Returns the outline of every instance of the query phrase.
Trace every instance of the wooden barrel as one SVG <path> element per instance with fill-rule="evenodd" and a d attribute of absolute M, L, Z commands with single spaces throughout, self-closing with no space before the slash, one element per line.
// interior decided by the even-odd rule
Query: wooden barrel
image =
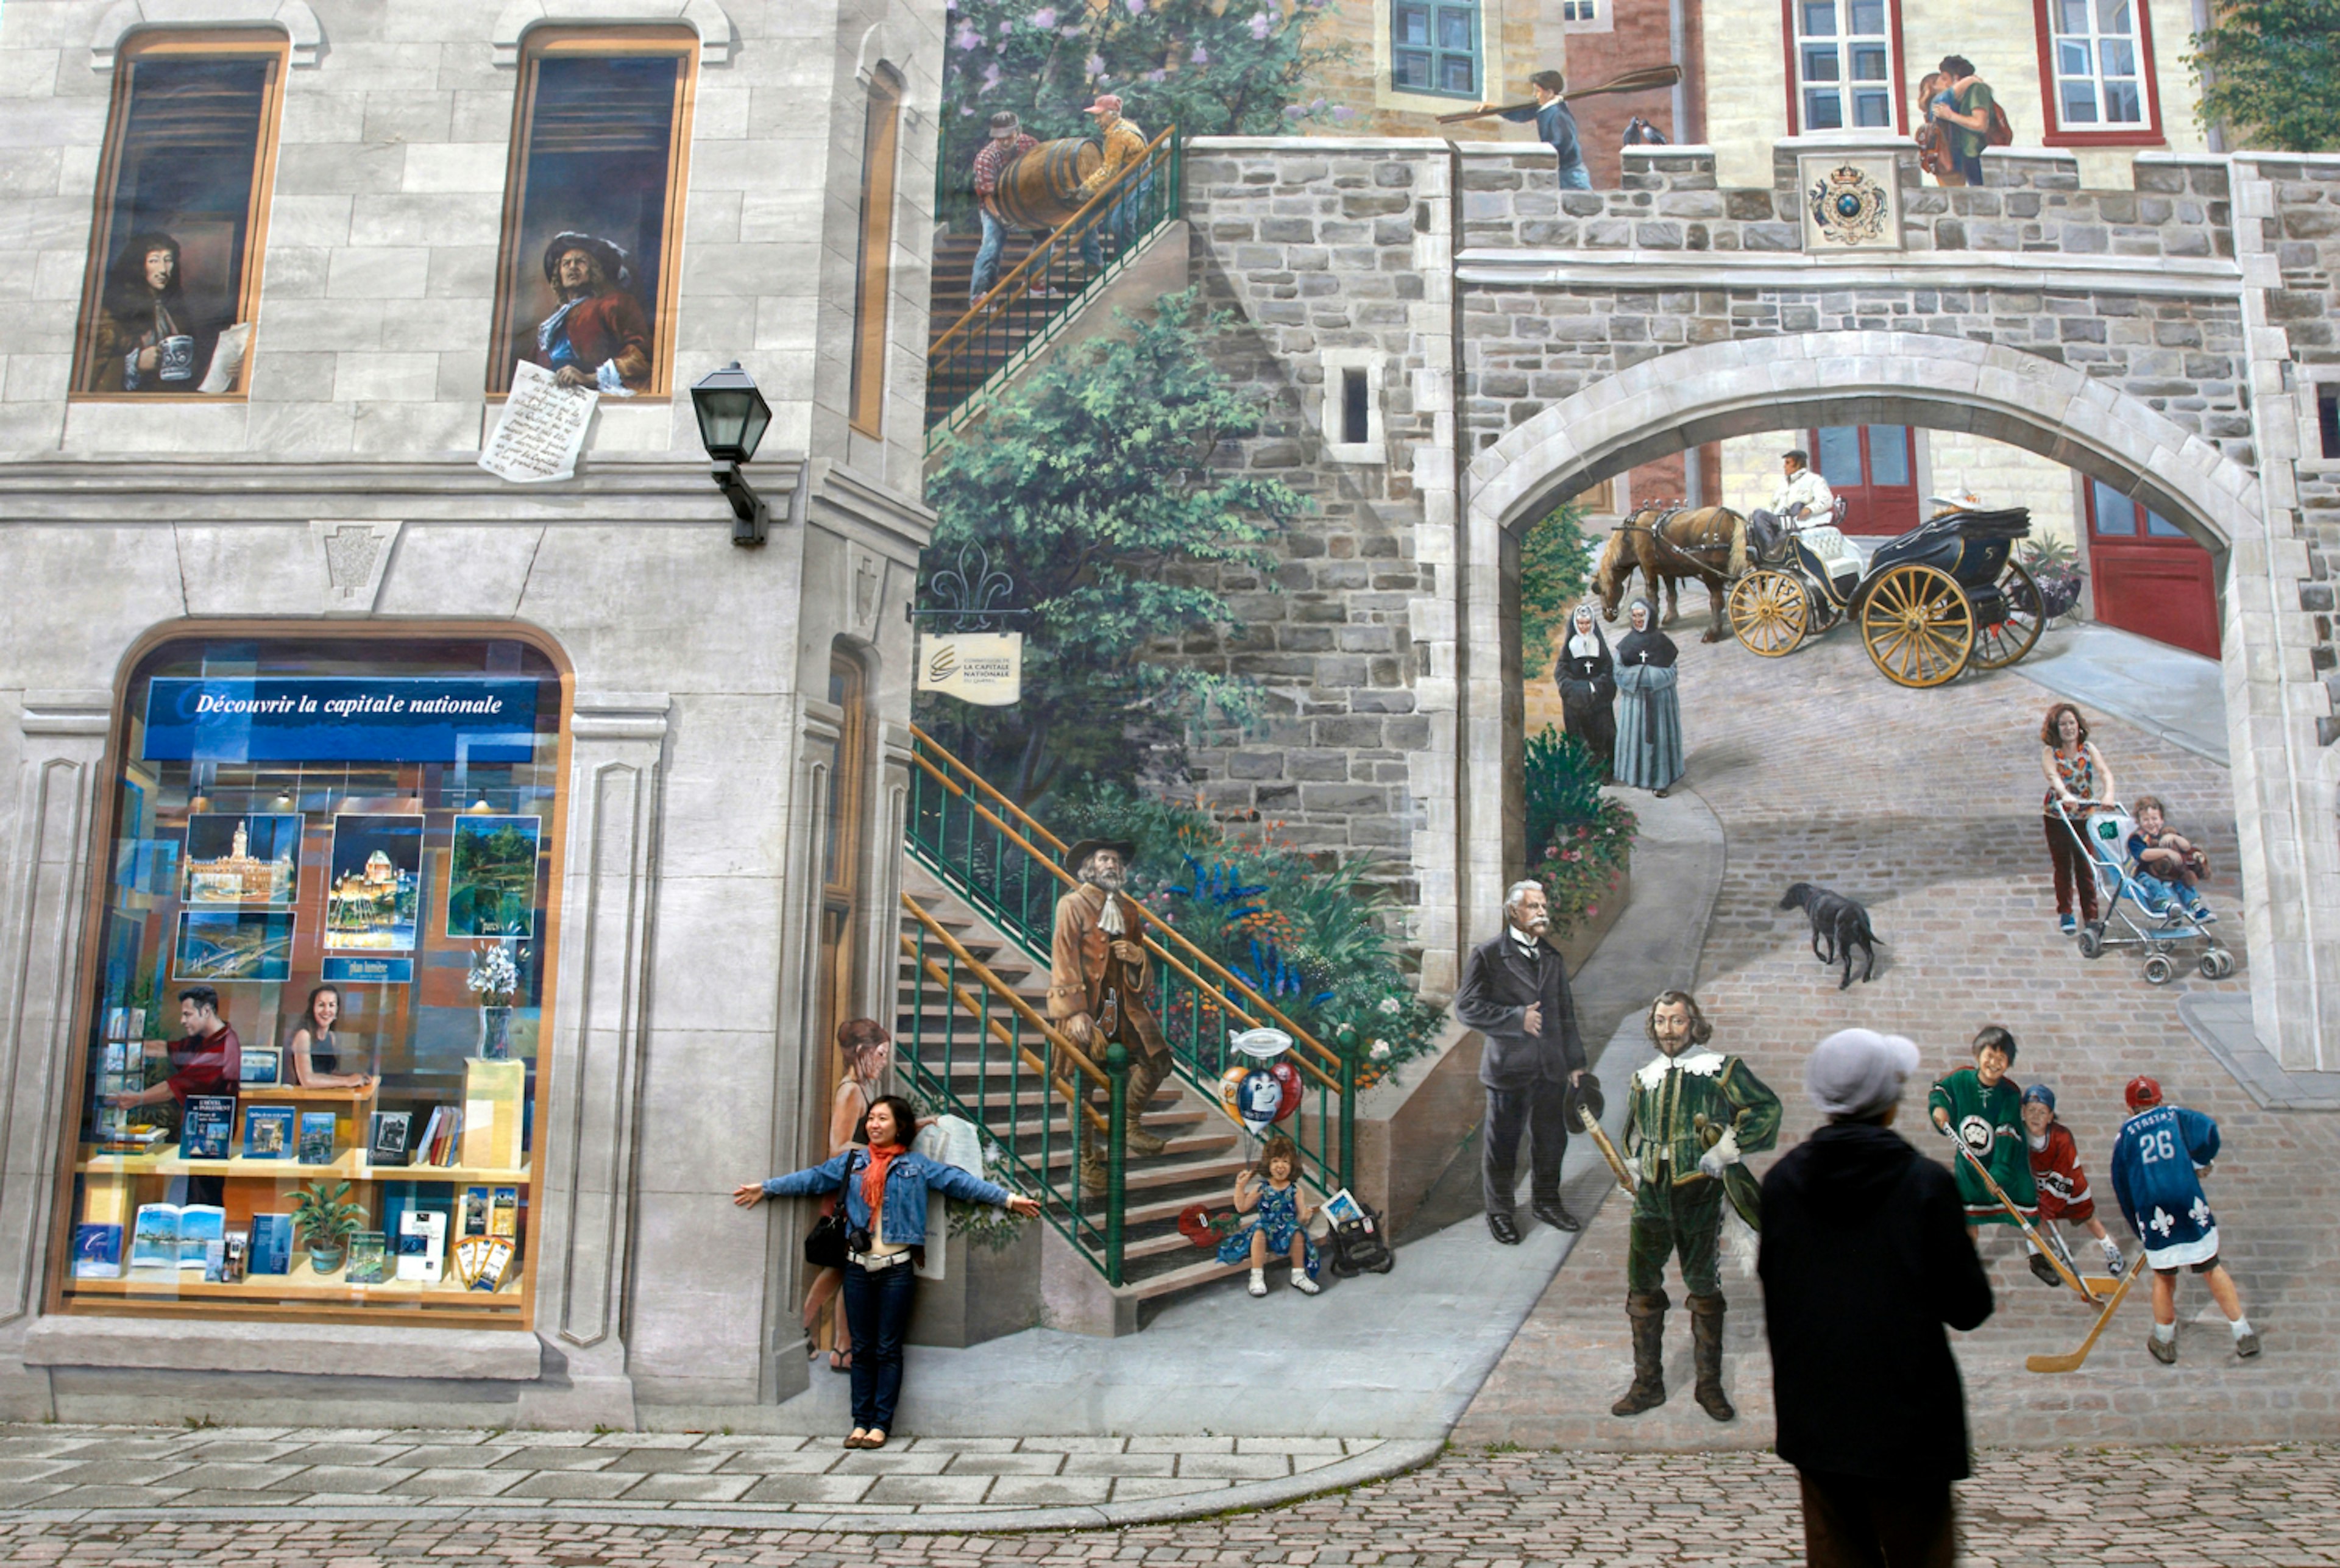
<path fill-rule="evenodd" d="M 1070 219 L 1084 203 L 1079 185 L 1103 164 L 1102 147 L 1095 142 L 1075 138 L 1044 143 L 1032 147 L 1007 163 L 1001 172 L 996 194 L 997 208 L 1011 223 L 1026 228 L 1053 228 Z"/>

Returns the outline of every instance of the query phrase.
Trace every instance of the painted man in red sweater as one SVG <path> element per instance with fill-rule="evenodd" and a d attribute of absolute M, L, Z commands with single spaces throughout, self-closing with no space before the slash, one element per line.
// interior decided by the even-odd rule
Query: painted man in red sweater
<path fill-rule="evenodd" d="M 108 1104 L 127 1108 L 156 1105 L 175 1099 L 183 1107 L 191 1096 L 236 1096 L 241 1075 L 241 1043 L 235 1029 L 219 1016 L 219 998 L 215 988 L 197 985 L 178 992 L 180 1017 L 186 1037 L 168 1042 L 167 1052 L 171 1072 L 160 1084 L 108 1097 Z M 219 1203 L 223 1179 L 219 1176 L 190 1175 L 180 1202 Z"/>

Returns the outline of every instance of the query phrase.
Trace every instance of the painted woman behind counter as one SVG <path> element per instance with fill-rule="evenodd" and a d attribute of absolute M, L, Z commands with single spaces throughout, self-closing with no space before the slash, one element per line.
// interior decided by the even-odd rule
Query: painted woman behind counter
<path fill-rule="evenodd" d="M 290 1040 L 287 1051 L 290 1082 L 301 1087 L 371 1088 L 376 1080 L 367 1074 L 341 1072 L 341 1043 L 333 1027 L 340 1014 L 342 999 L 337 987 L 324 985 L 313 987 Z"/>

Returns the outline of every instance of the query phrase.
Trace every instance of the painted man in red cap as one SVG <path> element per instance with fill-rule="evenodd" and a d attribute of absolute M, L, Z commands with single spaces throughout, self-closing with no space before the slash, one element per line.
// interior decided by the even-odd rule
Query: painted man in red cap
<path fill-rule="evenodd" d="M 563 232 L 549 243 L 543 256 L 543 274 L 561 303 L 540 323 L 530 361 L 555 373 L 562 386 L 591 388 L 606 394 L 623 396 L 648 390 L 651 383 L 649 326 L 630 288 L 634 281 L 624 253 L 610 241 L 576 232 Z"/>
<path fill-rule="evenodd" d="M 1084 203 L 1111 184 L 1123 171 L 1141 158 L 1148 143 L 1143 130 L 1123 116 L 1123 101 L 1118 94 L 1101 94 L 1084 113 L 1096 118 L 1104 146 L 1104 158 L 1097 170 L 1082 182 L 1079 197 Z M 1134 227 L 1133 200 L 1143 193 L 1142 186 L 1119 199 L 1080 238 L 1082 258 L 1094 273 L 1105 264 L 1098 236 L 1109 229 L 1115 238 L 1117 252 L 1127 248 Z"/>
<path fill-rule="evenodd" d="M 2229 1324 L 2236 1354 L 2245 1358 L 2259 1354 L 2259 1339 L 2245 1315 L 2236 1285 L 2220 1260 L 2218 1229 L 2199 1182 L 2221 1149 L 2216 1122 L 2203 1113 L 2166 1104 L 2157 1080 L 2140 1076 L 2127 1084 L 2124 1098 L 2131 1114 L 2117 1134 L 2111 1161 L 2112 1185 L 2125 1217 L 2145 1247 L 2145 1264 L 2153 1270 L 2153 1328 L 2147 1349 L 2166 1365 L 2176 1361 L 2175 1295 L 2178 1272 L 2187 1268 L 2200 1276 Z"/>
<path fill-rule="evenodd" d="M 1079 885 L 1065 893 L 1056 906 L 1047 1015 L 1092 1063 L 1103 1068 L 1105 1047 L 1117 1039 L 1130 1055 L 1125 1146 L 1128 1155 L 1143 1156 L 1162 1153 L 1164 1143 L 1139 1125 L 1143 1110 L 1171 1069 L 1170 1047 L 1146 1005 L 1150 960 L 1141 942 L 1142 922 L 1135 904 L 1122 891 L 1135 847 L 1127 841 L 1085 839 L 1067 850 L 1063 864 L 1077 877 Z M 1079 1185 L 1085 1196 L 1101 1195 L 1106 1187 L 1106 1156 L 1084 1117 L 1074 1117 Z M 1070 1087 L 1081 1082 L 1069 1061 L 1057 1064 L 1056 1081 Z M 1094 1097 L 1081 1093 L 1084 1105 Z"/>

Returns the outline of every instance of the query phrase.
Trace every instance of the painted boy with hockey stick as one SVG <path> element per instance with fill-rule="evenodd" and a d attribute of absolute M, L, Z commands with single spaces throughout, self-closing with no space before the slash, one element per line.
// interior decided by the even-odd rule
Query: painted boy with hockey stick
<path fill-rule="evenodd" d="M 2099 1242 L 2109 1275 L 2117 1280 L 2125 1267 L 2124 1255 L 2096 1215 L 2092 1191 L 2078 1161 L 2076 1142 L 2069 1129 L 2057 1119 L 2055 1092 L 2045 1084 L 2035 1084 L 2023 1090 L 2021 1107 L 2042 1228 L 2061 1223 L 2082 1226 Z M 2031 1261 L 2032 1271 L 2049 1284 L 2058 1283 L 2052 1266 L 2046 1258 L 2035 1254 Z"/>
<path fill-rule="evenodd" d="M 1932 1086 L 1928 1106 L 1934 1124 L 1959 1138 L 2028 1222 L 2038 1222 L 2038 1201 L 2024 1128 L 2021 1088 L 2008 1075 L 2018 1050 L 2015 1036 L 2002 1026 L 1989 1025 L 1978 1031 L 1973 1042 L 1975 1065 L 1951 1073 Z M 1960 1159 L 1954 1166 L 1970 1236 L 1978 1240 L 1979 1227 L 1990 1224 L 2022 1226 L 1967 1162 Z M 2025 1245 L 2036 1273 L 2049 1285 L 2062 1282 L 2027 1236 Z"/>
<path fill-rule="evenodd" d="M 2198 1180 L 2219 1152 L 2220 1138 L 2216 1121 L 2202 1113 L 2165 1104 L 2160 1086 L 2150 1077 L 2138 1077 L 2127 1084 L 2124 1098 L 2131 1114 L 2117 1135 L 2110 1164 L 2114 1190 L 2128 1225 L 2145 1245 L 2144 1264 L 2152 1269 L 2154 1327 L 2147 1347 L 2157 1360 L 2167 1365 L 2176 1361 L 2175 1293 L 2178 1270 L 2187 1267 L 2199 1275 L 2229 1323 L 2237 1356 L 2258 1355 L 2260 1342 L 2244 1313 L 2236 1284 L 2220 1261 L 2217 1227 Z"/>

